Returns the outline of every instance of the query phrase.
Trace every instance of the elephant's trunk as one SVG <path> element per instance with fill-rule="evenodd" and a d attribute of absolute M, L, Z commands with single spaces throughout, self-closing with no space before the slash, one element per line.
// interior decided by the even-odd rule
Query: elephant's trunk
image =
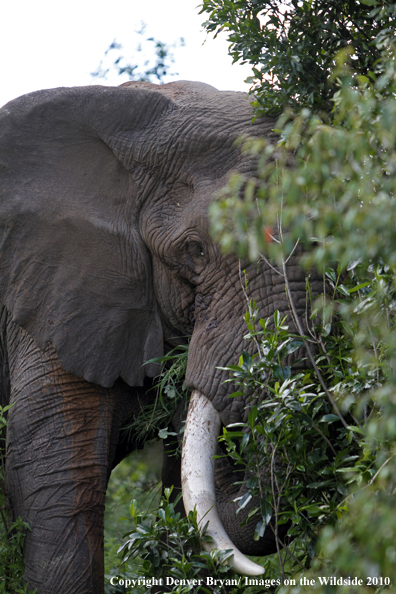
<path fill-rule="evenodd" d="M 217 448 L 217 439 L 220 432 L 221 424 L 220 416 L 211 403 L 203 394 L 195 390 L 191 396 L 185 428 L 182 452 L 182 487 L 184 506 L 187 514 L 196 507 L 198 522 L 203 526 L 209 522 L 206 534 L 214 538 L 212 543 L 203 542 L 203 547 L 208 551 L 215 549 L 233 549 L 233 560 L 232 564 L 234 571 L 242 575 L 253 576 L 261 575 L 265 570 L 250 560 L 237 549 L 228 536 L 223 526 L 216 507 L 214 468 L 214 458 Z"/>

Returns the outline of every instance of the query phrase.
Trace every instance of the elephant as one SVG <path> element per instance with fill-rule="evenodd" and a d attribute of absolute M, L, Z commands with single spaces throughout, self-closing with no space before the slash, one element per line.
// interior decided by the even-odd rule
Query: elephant
<path fill-rule="evenodd" d="M 185 431 L 181 480 L 187 513 L 195 505 L 201 518 L 211 507 L 209 529 L 217 548 L 234 548 L 234 568 L 244 575 L 257 575 L 263 570 L 244 555 L 263 555 L 275 551 L 273 536 L 266 534 L 258 541 L 253 540 L 254 527 L 239 527 L 240 520 L 230 515 L 230 467 L 222 467 L 216 476 L 212 459 L 221 426 L 246 419 L 247 402 L 244 397 L 228 399 L 232 387 L 223 368 L 237 360 L 243 345 L 246 294 L 240 278 L 240 267 L 247 272 L 249 297 L 259 304 L 261 318 L 289 311 L 282 280 L 264 260 L 259 263 L 239 262 L 237 256 L 223 253 L 210 234 L 208 209 L 215 193 L 227 183 L 233 171 L 248 174 L 255 171 L 254 158 L 240 151 L 236 143 L 241 136 L 266 137 L 269 142 L 278 142 L 271 117 L 252 119 L 252 105 L 244 93 L 221 91 L 202 83 L 181 81 L 160 85 L 132 82 L 118 87 L 92 86 L 38 91 L 12 101 L 0 109 L 0 338 L 1 402 L 14 404 L 9 411 L 7 434 L 7 487 L 14 516 L 20 516 L 31 525 L 24 544 L 25 581 L 40 594 L 99 594 L 103 592 L 103 522 L 105 490 L 111 470 L 137 444 L 121 439 L 121 429 L 152 397 L 151 388 L 160 368 L 150 360 L 162 356 L 180 337 L 191 336 L 185 384 L 193 390 Z M 289 278 L 298 311 L 306 316 L 305 275 L 296 252 L 288 263 Z"/>

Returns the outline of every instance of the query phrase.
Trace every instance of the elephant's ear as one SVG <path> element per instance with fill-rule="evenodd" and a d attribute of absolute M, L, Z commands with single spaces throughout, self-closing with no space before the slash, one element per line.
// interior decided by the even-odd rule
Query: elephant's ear
<path fill-rule="evenodd" d="M 134 169 L 132 164 L 127 171 L 109 147 L 111 135 L 129 131 L 129 142 L 144 135 L 145 129 L 155 127 L 173 109 L 171 100 L 157 92 L 103 87 L 87 87 L 74 89 L 58 89 L 30 94 L 8 104 L 0 111 L 0 304 L 5 305 L 16 323 L 27 330 L 43 350 L 49 342 L 54 345 L 62 366 L 71 373 L 107 387 L 120 377 L 131 385 L 142 385 L 145 376 L 153 376 L 158 370 L 157 366 L 141 366 L 145 361 L 163 353 L 162 329 L 154 294 L 150 256 L 140 237 L 138 222 L 140 187 L 148 184 L 142 172 Z"/>

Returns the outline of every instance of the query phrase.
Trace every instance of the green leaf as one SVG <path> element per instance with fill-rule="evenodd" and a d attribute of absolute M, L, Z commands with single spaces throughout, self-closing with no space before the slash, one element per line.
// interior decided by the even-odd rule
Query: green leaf
<path fill-rule="evenodd" d="M 267 524 L 262 520 L 260 520 L 257 524 L 255 529 L 254 536 L 254 540 L 257 541 L 264 536 Z"/>
<path fill-rule="evenodd" d="M 250 411 L 248 417 L 248 424 L 251 429 L 252 430 L 253 430 L 258 414 L 258 410 L 256 406 L 253 406 Z"/>
<path fill-rule="evenodd" d="M 266 526 L 270 521 L 272 517 L 273 511 L 271 506 L 269 502 L 264 498 L 262 498 L 260 502 L 260 506 L 262 518 Z"/>
<path fill-rule="evenodd" d="M 365 436 L 366 434 L 366 433 L 361 427 L 355 426 L 348 426 L 348 428 L 350 431 L 360 433 L 360 434 Z"/>
<path fill-rule="evenodd" d="M 246 493 L 243 497 L 235 499 L 234 501 L 238 503 L 237 514 L 243 509 L 245 508 L 247 504 L 251 501 L 252 497 L 253 496 L 249 493 Z"/>
<path fill-rule="evenodd" d="M 239 397 L 243 395 L 243 392 L 239 391 L 237 391 L 232 393 L 227 397 L 231 398 L 235 398 Z"/>
<path fill-rule="evenodd" d="M 338 416 L 334 414 L 327 414 L 323 416 L 319 421 L 321 423 L 325 422 L 326 423 L 331 423 L 340 420 Z"/>
<path fill-rule="evenodd" d="M 349 295 L 350 294 L 359 290 L 366 287 L 371 285 L 371 282 L 369 281 L 367 281 L 360 284 L 359 285 L 348 290 Z"/>

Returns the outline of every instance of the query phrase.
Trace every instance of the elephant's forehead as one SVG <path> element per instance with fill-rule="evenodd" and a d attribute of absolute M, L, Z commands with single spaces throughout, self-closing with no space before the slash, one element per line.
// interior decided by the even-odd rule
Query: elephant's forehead
<path fill-rule="evenodd" d="M 135 164 L 143 165 L 165 178 L 178 177 L 182 174 L 196 175 L 205 172 L 215 172 L 216 176 L 222 175 L 240 160 L 240 153 L 234 142 L 242 136 L 257 136 L 276 137 L 273 132 L 274 122 L 269 119 L 252 121 L 252 109 L 250 104 L 242 93 L 223 92 L 209 92 L 186 96 L 172 104 L 172 109 L 168 109 L 156 122 L 155 126 L 148 126 L 135 132 L 123 129 L 112 135 L 111 144 L 117 153 L 124 156 L 123 163 L 129 169 L 133 169 Z M 158 96 L 158 91 L 153 94 Z"/>

